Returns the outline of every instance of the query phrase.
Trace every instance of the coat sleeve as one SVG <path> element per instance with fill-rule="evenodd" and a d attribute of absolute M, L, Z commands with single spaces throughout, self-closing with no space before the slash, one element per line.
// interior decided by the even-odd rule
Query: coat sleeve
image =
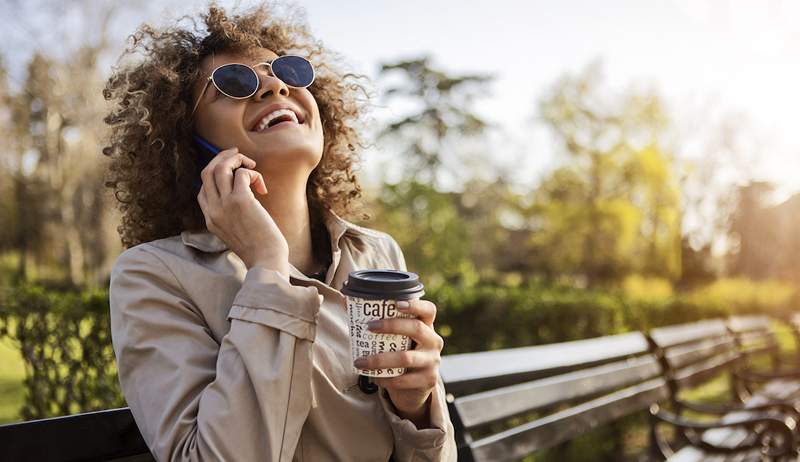
<path fill-rule="evenodd" d="M 389 420 L 394 436 L 394 460 L 398 462 L 437 461 L 456 462 L 457 456 L 454 427 L 450 419 L 445 397 L 444 383 L 440 375 L 437 381 L 437 386 L 434 390 L 428 402 L 430 406 L 429 418 L 431 428 L 418 429 L 411 420 L 400 417 L 386 390 L 380 387 L 378 395 L 383 408 Z M 400 245 L 390 236 L 388 240 L 388 251 L 397 269 L 407 271 L 406 263 Z"/>
<path fill-rule="evenodd" d="M 322 298 L 316 287 L 293 286 L 280 272 L 258 266 L 249 270 L 231 306 L 219 306 L 229 312 L 230 331 L 217 343 L 199 310 L 161 257 L 144 244 L 123 251 L 112 269 L 109 292 L 112 339 L 122 390 L 137 424 L 154 457 L 159 461 L 201 461 L 224 460 L 249 461 L 291 461 L 297 447 L 301 429 L 312 406 L 311 373 L 312 369 L 311 348 Z"/>

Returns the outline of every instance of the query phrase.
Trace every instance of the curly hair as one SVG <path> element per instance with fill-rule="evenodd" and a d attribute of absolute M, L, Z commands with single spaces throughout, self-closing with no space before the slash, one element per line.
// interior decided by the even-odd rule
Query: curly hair
<path fill-rule="evenodd" d="M 122 54 L 103 90 L 104 99 L 113 102 L 103 121 L 110 126 L 108 142 L 102 153 L 110 158 L 104 186 L 113 190 L 123 220 L 117 229 L 126 248 L 142 243 L 178 234 L 184 230 L 206 230 L 205 219 L 193 188 L 193 181 L 200 173 L 199 154 L 192 140 L 192 126 L 189 115 L 192 107 L 192 86 L 200 77 L 200 63 L 207 55 L 223 52 L 249 55 L 258 48 L 268 48 L 280 55 L 289 53 L 302 54 L 314 64 L 316 77 L 313 85 L 308 88 L 318 104 L 324 136 L 323 158 L 310 175 L 306 190 L 313 226 L 319 226 L 322 206 L 348 218 L 359 211 L 361 219 L 369 219 L 360 200 L 362 190 L 354 171 L 359 159 L 356 149 L 367 147 L 359 133 L 359 125 L 367 107 L 365 103 L 373 95 L 357 80 L 368 79 L 365 75 L 342 71 L 332 64 L 343 61 L 338 54 L 328 49 L 308 31 L 304 11 L 290 4 L 289 12 L 300 14 L 277 17 L 275 5 L 265 2 L 239 14 L 231 15 L 212 2 L 201 15 L 205 28 L 198 30 L 197 21 L 189 15 L 179 18 L 174 25 L 159 29 L 144 23 L 128 38 L 132 42 Z M 130 64 L 122 64 L 125 58 L 134 57 L 137 52 L 144 56 Z M 184 19 L 191 21 L 191 29 L 180 25 Z M 359 91 L 367 98 L 359 98 Z"/>

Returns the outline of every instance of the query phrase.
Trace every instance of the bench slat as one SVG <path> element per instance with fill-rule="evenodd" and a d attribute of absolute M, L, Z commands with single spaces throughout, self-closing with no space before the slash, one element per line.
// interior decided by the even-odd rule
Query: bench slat
<path fill-rule="evenodd" d="M 516 460 L 532 452 L 553 446 L 606 423 L 647 407 L 651 403 L 662 401 L 668 397 L 668 389 L 666 383 L 661 377 L 610 394 L 491 436 L 477 440 L 470 444 L 476 461 L 497 461 Z"/>
<path fill-rule="evenodd" d="M 768 332 L 754 331 L 744 333 L 737 334 L 740 343 L 746 348 L 750 348 L 768 345 L 775 345 L 775 336 Z"/>
<path fill-rule="evenodd" d="M 655 328 L 650 331 L 650 336 L 657 345 L 661 348 L 669 348 L 677 345 L 715 336 L 725 336 L 729 334 L 725 324 L 722 320 L 715 319 L 680 325 Z"/>
<path fill-rule="evenodd" d="M 660 374 L 660 365 L 656 357 L 648 355 L 623 361 L 525 383 L 456 398 L 454 403 L 466 429 L 472 429 L 481 425 L 545 407 L 609 391 L 645 381 Z"/>
<path fill-rule="evenodd" d="M 728 327 L 734 332 L 743 332 L 757 330 L 766 331 L 770 331 L 771 327 L 771 321 L 769 317 L 763 316 L 733 316 L 728 319 Z"/>
<path fill-rule="evenodd" d="M 700 384 L 719 373 L 720 369 L 727 367 L 738 359 L 738 354 L 734 351 L 729 351 L 724 354 L 699 362 L 675 372 L 674 378 L 680 388 L 691 387 L 695 385 Z"/>
<path fill-rule="evenodd" d="M 665 358 L 671 368 L 678 369 L 711 357 L 722 354 L 735 348 L 736 346 L 733 338 L 729 336 L 724 337 L 717 337 L 700 341 L 695 343 L 682 345 L 671 348 L 665 352 Z"/>
<path fill-rule="evenodd" d="M 631 356 L 645 354 L 648 350 L 648 344 L 644 335 L 638 332 L 555 344 L 516 348 L 494 351 L 457 354 L 444 356 L 440 365 L 440 372 L 448 392 L 457 395 L 509 385 L 595 365 L 611 362 Z"/>

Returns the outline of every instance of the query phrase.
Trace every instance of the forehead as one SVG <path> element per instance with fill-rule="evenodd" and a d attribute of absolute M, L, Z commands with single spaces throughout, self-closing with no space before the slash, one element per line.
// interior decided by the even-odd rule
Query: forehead
<path fill-rule="evenodd" d="M 205 57 L 201 63 L 201 74 L 206 75 L 210 74 L 212 70 L 221 65 L 229 63 L 242 63 L 251 65 L 267 61 L 271 61 L 278 57 L 276 53 L 269 49 L 265 48 L 256 48 L 247 51 L 239 52 L 221 52 Z"/>

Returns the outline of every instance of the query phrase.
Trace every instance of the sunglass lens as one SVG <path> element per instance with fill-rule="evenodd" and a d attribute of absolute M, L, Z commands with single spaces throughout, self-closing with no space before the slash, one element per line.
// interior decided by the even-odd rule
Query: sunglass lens
<path fill-rule="evenodd" d="M 314 78 L 314 73 L 313 68 L 310 62 L 304 58 L 297 56 L 288 55 L 277 58 L 271 64 L 273 73 L 280 79 L 288 85 L 296 87 L 306 87 L 310 85 Z"/>
<path fill-rule="evenodd" d="M 251 96 L 257 90 L 258 84 L 258 79 L 256 74 L 250 67 L 239 64 L 228 64 L 217 69 L 213 76 L 213 80 L 220 90 L 229 96 L 240 98 Z"/>

